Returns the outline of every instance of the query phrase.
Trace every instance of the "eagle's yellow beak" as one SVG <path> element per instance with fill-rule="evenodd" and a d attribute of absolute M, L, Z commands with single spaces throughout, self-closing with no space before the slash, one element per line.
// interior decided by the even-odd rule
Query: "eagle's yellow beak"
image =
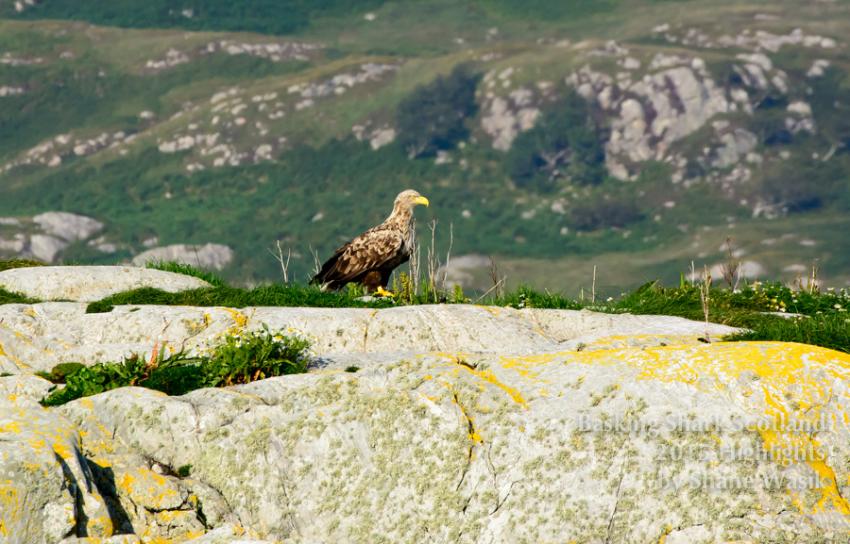
<path fill-rule="evenodd" d="M 418 196 L 414 198 L 413 202 L 416 204 L 425 205 L 423 206 L 429 207 L 429 201 L 426 197 L 422 196 Z"/>

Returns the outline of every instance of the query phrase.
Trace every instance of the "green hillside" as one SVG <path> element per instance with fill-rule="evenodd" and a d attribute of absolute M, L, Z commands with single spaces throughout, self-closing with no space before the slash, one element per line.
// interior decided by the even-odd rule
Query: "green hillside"
<path fill-rule="evenodd" d="M 279 265 L 268 252 L 279 241 L 293 252 L 291 274 L 303 279 L 314 266 L 313 250 L 323 257 L 342 242 L 385 217 L 395 193 L 413 186 L 432 200 L 418 225 L 437 219 L 437 243 L 443 256 L 452 233 L 452 255 L 493 255 L 513 285 L 522 282 L 575 292 L 597 266 L 610 289 L 641 284 L 650 276 L 673 282 L 691 266 L 714 265 L 726 258 L 725 240 L 731 237 L 753 276 L 792 279 L 817 259 L 823 279 L 841 286 L 850 280 L 850 238 L 844 236 L 850 202 L 850 60 L 843 37 L 850 34 L 850 3 L 613 0 L 576 2 L 488 0 L 461 3 L 444 1 L 206 2 L 119 2 L 44 0 L 31 4 L 0 3 L 0 215 L 19 219 L 0 224 L 0 253 L 28 253 L 34 233 L 28 218 L 45 211 L 67 211 L 92 217 L 106 225 L 98 238 L 71 241 L 55 257 L 68 262 L 110 263 L 129 259 L 152 246 L 217 243 L 232 247 L 235 256 L 222 273 L 233 281 L 249 283 L 279 278 Z M 479 263 L 462 280 L 486 287 L 489 271 Z"/>

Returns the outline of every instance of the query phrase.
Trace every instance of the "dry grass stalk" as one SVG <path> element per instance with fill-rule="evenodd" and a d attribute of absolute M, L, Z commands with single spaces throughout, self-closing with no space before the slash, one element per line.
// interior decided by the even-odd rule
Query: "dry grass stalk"
<path fill-rule="evenodd" d="M 442 280 L 440 287 L 442 290 L 446 290 L 447 282 L 447 275 L 448 277 L 452 249 L 453 245 L 453 223 L 450 223 L 450 234 L 449 244 L 446 256 L 446 260 L 445 264 L 443 268 L 444 272 Z"/>
<path fill-rule="evenodd" d="M 312 277 L 316 276 L 321 270 L 322 264 L 321 260 L 320 260 L 318 252 L 310 244 L 309 249 L 311 254 L 313 258 L 314 266 L 311 276 Z"/>
<path fill-rule="evenodd" d="M 409 268 L 409 273 L 412 283 L 414 294 L 419 294 L 421 285 L 421 244 L 417 241 L 415 230 L 416 228 L 414 223 L 413 228 L 413 240 L 410 253 Z"/>
<path fill-rule="evenodd" d="M 439 257 L 437 256 L 436 249 L 435 235 L 437 223 L 436 220 L 432 220 L 429 225 L 431 233 L 431 241 L 427 256 L 428 287 L 434 298 L 434 302 L 438 302 L 437 287 L 437 275 L 439 267 Z"/>
<path fill-rule="evenodd" d="M 815 294 L 819 291 L 818 282 L 819 267 L 816 259 L 812 264 L 811 275 L 809 279 L 809 283 L 808 287 L 811 294 Z"/>
<path fill-rule="evenodd" d="M 490 263 L 489 272 L 492 286 L 487 292 L 495 291 L 495 296 L 500 299 L 504 296 L 504 288 L 506 281 L 506 276 L 503 276 L 500 272 L 495 258 L 491 255 L 489 258 Z"/>
<path fill-rule="evenodd" d="M 727 254 L 727 259 L 721 266 L 721 272 L 728 286 L 734 290 L 737 290 L 740 279 L 740 268 L 741 264 L 740 260 L 735 257 L 734 245 L 731 237 L 727 238 L 725 243 Z"/>
<path fill-rule="evenodd" d="M 291 248 L 288 248 L 286 257 L 284 260 L 283 250 L 279 239 L 276 243 L 276 253 L 270 249 L 268 250 L 272 255 L 280 264 L 284 283 L 289 283 L 288 271 L 292 254 Z"/>
<path fill-rule="evenodd" d="M 708 330 L 710 309 L 710 293 L 712 282 L 712 278 L 709 270 L 707 266 L 704 266 L 704 272 L 702 281 L 699 286 L 700 292 L 700 298 L 706 326 L 705 337 L 705 341 L 710 343 L 711 341 Z"/>
<path fill-rule="evenodd" d="M 591 297 L 591 304 L 595 304 L 596 292 L 597 269 L 597 265 L 594 265 L 593 268 L 592 282 Z"/>

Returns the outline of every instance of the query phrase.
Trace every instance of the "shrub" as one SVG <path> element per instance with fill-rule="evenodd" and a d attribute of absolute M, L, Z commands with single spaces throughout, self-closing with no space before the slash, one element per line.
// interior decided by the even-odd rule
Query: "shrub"
<path fill-rule="evenodd" d="M 583 185 L 599 184 L 606 177 L 605 155 L 598 129 L 593 120 L 589 105 L 574 90 L 570 90 L 565 96 L 545 112 L 535 127 L 517 137 L 508 156 L 508 161 L 512 179 L 518 186 L 551 192 L 560 183 L 565 181 Z"/>
<path fill-rule="evenodd" d="M 815 210 L 840 200 L 847 192 L 847 177 L 844 162 L 836 159 L 826 162 L 817 159 L 806 158 L 794 160 L 791 164 L 787 163 L 780 168 L 775 168 L 767 172 L 760 189 L 765 200 L 790 212 L 803 212 Z"/>
<path fill-rule="evenodd" d="M 167 355 L 155 350 L 150 358 L 136 354 L 117 362 L 101 363 L 88 367 L 75 363 L 66 363 L 41 376 L 57 383 L 64 383 L 65 387 L 51 392 L 41 403 L 47 406 L 61 405 L 72 400 L 127 386 L 142 386 L 174 395 L 181 395 L 193 390 L 205 387 L 218 387 L 243 383 L 274 376 L 306 372 L 308 342 L 302 338 L 271 333 L 267 328 L 261 331 L 229 335 L 208 354 L 191 356 L 183 352 Z"/>
<path fill-rule="evenodd" d="M 459 142 L 469 136 L 465 121 L 477 112 L 477 104 L 475 100 L 475 92 L 480 76 L 468 65 L 458 65 L 448 76 L 440 76 L 431 83 L 417 87 L 412 94 L 399 104 L 397 112 L 397 124 L 399 131 L 399 141 L 411 158 L 433 155 L 440 150 L 452 149 Z"/>
<path fill-rule="evenodd" d="M 571 211 L 571 222 L 574 228 L 584 231 L 589 231 L 611 227 L 622 228 L 630 224 L 640 221 L 645 216 L 634 202 L 624 197 L 613 198 L 601 196 L 577 204 Z"/>

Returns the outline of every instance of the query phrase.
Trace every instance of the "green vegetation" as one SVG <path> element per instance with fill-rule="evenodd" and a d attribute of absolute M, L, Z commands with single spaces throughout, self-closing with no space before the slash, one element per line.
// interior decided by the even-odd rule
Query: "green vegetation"
<path fill-rule="evenodd" d="M 199 269 L 198 268 L 187 264 L 171 261 L 155 262 L 147 263 L 146 268 L 158 270 L 180 274 L 195 277 L 205 281 L 213 286 L 219 287 L 224 286 L 224 280 L 215 274 L 211 272 Z"/>
<path fill-rule="evenodd" d="M 846 290 L 821 292 L 815 289 L 793 289 L 778 283 L 764 283 L 756 282 L 738 290 L 723 288 L 711 288 L 708 309 L 708 319 L 712 322 L 748 329 L 748 331 L 731 337 L 726 340 L 771 340 L 812 344 L 850 353 L 850 295 Z M 706 318 L 699 286 L 683 281 L 677 288 L 664 288 L 654 281 L 617 300 L 597 307 L 593 305 L 587 306 L 595 310 L 657 315 L 672 315 L 698 320 Z"/>
<path fill-rule="evenodd" d="M 435 81 L 417 88 L 398 105 L 397 123 L 400 134 L 399 141 L 409 157 L 433 156 L 437 151 L 453 149 L 458 143 L 468 137 L 467 119 L 475 115 L 477 111 L 475 92 L 480 76 L 469 65 L 460 64 L 447 76 L 439 76 Z"/>
<path fill-rule="evenodd" d="M 11 269 L 33 267 L 38 266 L 42 266 L 45 264 L 38 261 L 26 259 L 9 259 L 7 260 L 0 260 L 0 272 Z"/>
<path fill-rule="evenodd" d="M 193 390 L 206 387 L 218 387 L 245 383 L 274 376 L 306 372 L 308 342 L 300 338 L 273 333 L 265 329 L 257 332 L 245 332 L 224 337 L 222 343 L 212 348 L 208 354 L 190 355 L 183 352 L 167 354 L 165 349 L 159 351 L 155 348 L 150 357 L 138 354 L 117 362 L 99 363 L 90 367 L 72 363 L 59 364 L 52 372 L 41 376 L 66 386 L 50 393 L 41 403 L 47 406 L 57 406 L 76 399 L 125 386 L 139 386 L 158 390 L 170 395 L 181 395 Z"/>
<path fill-rule="evenodd" d="M 10 292 L 0 287 L 0 305 L 5 304 L 19 304 L 17 303 L 25 304 L 39 302 L 35 300 L 18 293 Z"/>
<path fill-rule="evenodd" d="M 313 17 L 347 15 L 353 13 L 361 13 L 380 6 L 384 0 L 252 0 L 250 4 L 217 0 L 191 0 L 178 5 L 168 0 L 91 0 L 84 2 L 73 0 L 51 0 L 38 3 L 21 13 L 15 13 L 11 4 L 0 9 L 0 15 L 31 19 L 47 18 L 81 20 L 103 25 L 135 28 L 174 27 L 196 30 L 219 30 L 248 31 L 273 34 L 288 34 L 307 27 Z"/>
<path fill-rule="evenodd" d="M 568 90 L 565 95 L 543 113 L 542 120 L 533 128 L 519 135 L 510 151 L 511 176 L 517 185 L 545 192 L 553 192 L 560 185 L 571 183 L 582 185 L 595 185 L 601 182 L 607 175 L 604 163 L 605 155 L 601 136 L 591 114 L 590 107 L 574 90 Z"/>
<path fill-rule="evenodd" d="M 172 293 L 152 288 L 142 288 L 117 294 L 89 304 L 86 313 L 102 313 L 111 311 L 115 305 L 139 305 L 148 304 L 210 307 L 217 306 L 240 308 L 250 306 L 305 307 L 385 307 L 393 303 L 380 299 L 368 301 L 357 300 L 364 294 L 354 289 L 340 293 L 324 292 L 314 286 L 280 285 L 269 284 L 250 289 L 237 288 L 224 285 Z"/>

